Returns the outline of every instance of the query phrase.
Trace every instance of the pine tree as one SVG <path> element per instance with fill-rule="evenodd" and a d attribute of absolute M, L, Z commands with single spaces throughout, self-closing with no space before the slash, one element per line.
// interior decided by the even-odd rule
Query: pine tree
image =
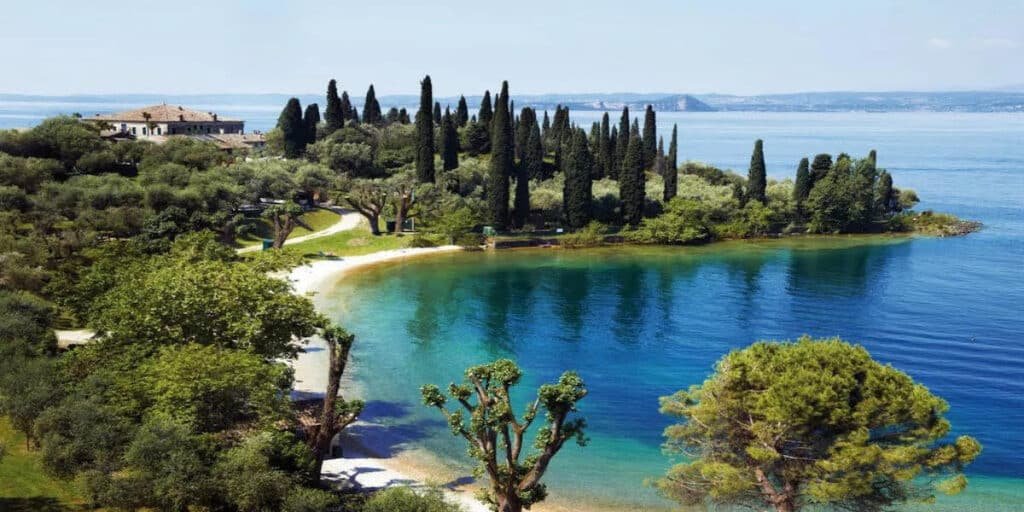
<path fill-rule="evenodd" d="M 435 101 L 433 109 L 433 119 L 436 125 L 440 126 L 442 119 L 442 114 L 439 102 Z"/>
<path fill-rule="evenodd" d="M 619 178 L 620 196 L 624 223 L 635 227 L 640 223 L 643 217 L 643 210 L 645 198 L 645 183 L 643 166 L 642 143 L 638 129 L 630 132 Z"/>
<path fill-rule="evenodd" d="M 433 99 L 431 81 L 428 74 L 421 83 L 421 95 L 419 109 L 416 114 L 416 122 L 417 144 L 416 165 L 417 177 L 421 183 L 433 183 L 435 179 L 434 154 L 434 124 L 432 110 Z"/>
<path fill-rule="evenodd" d="M 572 229 L 578 229 L 587 225 L 592 217 L 592 176 L 595 164 L 589 147 L 587 138 L 582 129 L 575 130 L 570 142 L 566 160 L 565 183 L 563 190 L 563 202 L 567 225 Z"/>
<path fill-rule="evenodd" d="M 332 79 L 328 82 L 326 108 L 324 114 L 324 118 L 326 125 L 326 129 L 328 133 L 332 132 L 343 127 L 345 119 L 344 114 L 345 112 L 342 106 L 341 100 L 338 95 L 336 80 Z"/>
<path fill-rule="evenodd" d="M 612 145 L 610 127 L 610 119 L 609 115 L 606 111 L 602 116 L 600 128 L 600 135 L 598 143 L 598 157 L 595 164 L 599 169 L 599 179 L 613 174 L 610 169 L 612 162 Z"/>
<path fill-rule="evenodd" d="M 513 155 L 514 151 L 508 100 L 508 86 L 507 81 L 502 84 L 501 92 L 495 105 L 494 115 L 492 121 L 493 128 L 490 167 L 486 191 L 489 207 L 489 221 L 494 228 L 500 230 L 505 229 L 509 214 L 509 178 L 515 173 Z"/>
<path fill-rule="evenodd" d="M 649 168 L 654 164 L 654 160 L 656 156 L 657 150 L 656 121 L 654 108 L 650 104 L 646 106 L 642 140 L 644 151 L 644 168 Z"/>
<path fill-rule="evenodd" d="M 767 182 L 762 140 L 758 138 L 755 142 L 754 150 L 752 154 L 748 173 L 747 196 L 748 202 L 754 200 L 758 201 L 763 204 L 766 202 L 766 188 Z"/>
<path fill-rule="evenodd" d="M 664 181 L 664 188 L 663 199 L 666 204 L 677 195 L 678 179 L 678 171 L 677 152 L 678 148 L 677 139 L 677 126 L 674 125 L 671 137 L 663 175 Z"/>
<path fill-rule="evenodd" d="M 365 97 L 363 116 L 363 122 L 367 124 L 376 125 L 381 123 L 382 119 L 380 106 L 376 98 L 374 87 L 371 83 Z"/>
<path fill-rule="evenodd" d="M 293 97 L 288 100 L 278 119 L 277 127 L 282 133 L 284 148 L 284 158 L 297 158 L 303 154 L 308 138 L 308 132 L 303 120 L 303 112 L 299 100 Z"/>
<path fill-rule="evenodd" d="M 800 164 L 796 169 L 796 179 L 793 183 L 793 201 L 796 205 L 796 210 L 798 215 L 802 216 L 804 203 L 811 192 L 811 175 L 810 166 L 806 156 L 800 159 Z"/>
<path fill-rule="evenodd" d="M 486 91 L 482 99 L 477 118 L 479 123 L 480 123 L 489 130 L 493 117 L 493 112 L 490 91 Z"/>
<path fill-rule="evenodd" d="M 444 171 L 450 171 L 458 167 L 458 160 L 459 142 L 458 135 L 453 117 L 447 108 L 443 117 L 441 133 L 442 138 L 441 149 L 442 162 Z"/>
<path fill-rule="evenodd" d="M 469 119 L 468 106 L 464 95 L 460 95 L 460 98 L 457 107 L 455 118 L 456 125 L 460 128 L 465 127 Z"/>
<path fill-rule="evenodd" d="M 618 137 L 616 143 L 616 153 L 614 159 L 615 168 L 621 170 L 625 159 L 625 154 L 629 143 L 630 133 L 629 110 L 627 105 L 623 110 L 618 128 Z"/>
<path fill-rule="evenodd" d="M 347 91 L 343 91 L 340 102 L 340 109 L 342 113 L 342 127 L 345 122 L 351 120 L 358 120 L 358 113 L 352 104 L 348 95 Z"/>
<path fill-rule="evenodd" d="M 312 103 L 306 106 L 304 114 L 303 121 L 306 131 L 306 143 L 311 144 L 316 142 L 317 132 L 317 126 L 320 122 L 320 113 L 318 104 Z"/>
<path fill-rule="evenodd" d="M 544 164 L 544 151 L 540 129 L 535 119 L 530 128 L 530 132 L 527 138 L 523 152 L 522 161 L 519 163 L 526 168 L 527 174 L 531 180 L 541 181 L 547 179 Z"/>

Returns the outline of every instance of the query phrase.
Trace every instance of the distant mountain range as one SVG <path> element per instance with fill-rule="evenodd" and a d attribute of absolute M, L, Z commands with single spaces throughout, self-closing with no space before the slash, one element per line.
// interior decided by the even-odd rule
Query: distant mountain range
<path fill-rule="evenodd" d="M 1024 86 L 1014 86 L 988 91 L 939 92 L 819 92 L 744 96 L 719 94 L 627 93 L 601 93 L 514 95 L 516 107 L 530 106 L 540 109 L 553 110 L 557 105 L 568 106 L 571 110 L 616 111 L 627 105 L 632 110 L 641 110 L 649 103 L 658 111 L 697 112 L 725 111 L 792 112 L 845 112 L 849 111 L 894 112 L 928 111 L 943 112 L 1024 112 Z M 187 95 L 124 94 L 49 96 L 10 94 L 0 94 L 0 102 L 24 103 L 29 102 L 120 105 L 142 105 L 166 102 L 187 105 L 250 106 L 272 108 L 284 105 L 290 95 L 282 94 L 209 94 Z M 385 109 L 393 106 L 414 109 L 418 106 L 418 95 L 386 95 L 377 97 Z M 322 94 L 302 94 L 298 96 L 304 104 L 311 102 L 325 104 Z M 454 109 L 459 97 L 437 97 L 437 101 Z M 466 96 L 470 107 L 475 110 L 481 102 L 481 96 Z M 360 109 L 364 99 L 352 96 L 353 103 Z"/>

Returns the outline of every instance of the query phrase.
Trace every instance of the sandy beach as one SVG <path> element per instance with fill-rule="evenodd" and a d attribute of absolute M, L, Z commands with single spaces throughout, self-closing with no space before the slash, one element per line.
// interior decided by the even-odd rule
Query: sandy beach
<path fill-rule="evenodd" d="M 342 438 L 343 457 L 325 461 L 322 476 L 325 480 L 334 482 L 340 487 L 372 490 L 394 486 L 412 486 L 439 485 L 444 487 L 451 500 L 462 505 L 469 512 L 486 512 L 491 509 L 473 497 L 476 490 L 470 478 L 453 476 L 450 471 L 442 470 L 443 465 L 430 463 L 430 454 L 423 453 L 415 454 L 409 453 L 389 454 L 379 446 L 390 444 L 385 440 L 359 435 L 360 428 L 369 424 L 361 421 L 351 426 Z M 291 283 L 295 293 L 310 296 L 324 291 L 354 270 L 367 268 L 377 264 L 461 250 L 460 246 L 444 246 L 431 248 L 408 248 L 313 262 L 293 269 L 284 277 Z M 321 339 L 310 339 L 305 351 L 292 363 L 295 374 L 295 394 L 300 395 L 320 395 L 326 388 L 327 353 Z"/>

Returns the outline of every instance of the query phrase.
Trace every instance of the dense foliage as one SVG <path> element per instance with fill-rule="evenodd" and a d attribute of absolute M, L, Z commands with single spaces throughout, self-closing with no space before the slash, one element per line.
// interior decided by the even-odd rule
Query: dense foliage
<path fill-rule="evenodd" d="M 817 341 L 806 337 L 794 343 L 760 343 L 730 353 L 718 363 L 715 373 L 702 384 L 661 399 L 661 412 L 683 420 L 665 430 L 667 450 L 687 455 L 691 460 L 673 466 L 655 485 L 664 495 L 685 504 L 739 505 L 759 509 L 767 506 L 781 512 L 796 510 L 812 504 L 833 506 L 845 510 L 881 510 L 899 502 L 931 499 L 935 489 L 948 493 L 960 492 L 967 484 L 961 470 L 982 451 L 978 442 L 967 435 L 946 441 L 951 426 L 943 416 L 949 405 L 902 372 L 874 361 L 865 349 L 834 339 Z"/>

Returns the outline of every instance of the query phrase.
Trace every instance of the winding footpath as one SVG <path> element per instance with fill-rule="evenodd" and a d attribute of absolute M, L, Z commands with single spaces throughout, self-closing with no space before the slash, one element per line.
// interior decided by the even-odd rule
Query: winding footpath
<path fill-rule="evenodd" d="M 364 222 L 363 216 L 356 212 L 347 209 L 336 207 L 331 207 L 330 210 L 340 215 L 339 220 L 334 224 L 322 230 L 313 232 L 306 235 L 290 238 L 285 241 L 285 245 L 289 245 L 304 242 L 310 240 L 332 235 L 342 231 L 346 231 L 354 229 Z M 262 249 L 262 245 L 259 243 L 236 250 L 240 254 L 252 252 L 256 252 Z"/>

